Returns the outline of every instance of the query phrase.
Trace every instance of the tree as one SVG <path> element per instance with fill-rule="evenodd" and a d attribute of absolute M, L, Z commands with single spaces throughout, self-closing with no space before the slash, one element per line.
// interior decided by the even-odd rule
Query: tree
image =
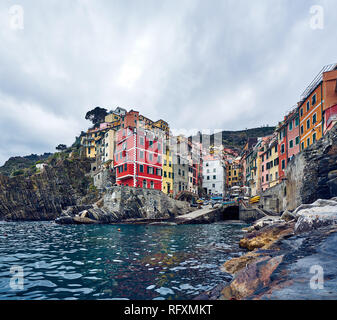
<path fill-rule="evenodd" d="M 67 149 L 67 146 L 64 144 L 59 144 L 56 148 L 56 150 L 61 151 L 63 151 Z"/>
<path fill-rule="evenodd" d="M 95 108 L 87 112 L 85 118 L 86 120 L 90 120 L 94 125 L 99 123 L 104 122 L 105 118 L 106 115 L 108 114 L 106 109 L 98 107 Z"/>

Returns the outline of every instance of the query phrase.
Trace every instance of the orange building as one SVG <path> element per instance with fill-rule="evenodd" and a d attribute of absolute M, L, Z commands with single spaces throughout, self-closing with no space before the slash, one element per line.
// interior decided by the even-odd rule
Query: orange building
<path fill-rule="evenodd" d="M 337 121 L 337 69 L 331 71 L 323 73 L 323 84 L 324 106 L 323 104 L 324 124 L 323 126 L 324 130 L 324 135 L 332 128 Z"/>
<path fill-rule="evenodd" d="M 323 88 L 324 88 L 323 74 L 332 70 L 336 70 L 337 65 L 333 64 L 324 67 L 307 88 L 301 97 L 301 100 L 298 104 L 299 115 L 300 121 L 300 146 L 301 150 L 305 149 L 316 141 L 322 138 L 323 134 L 323 129 L 324 122 L 323 117 L 323 113 L 325 101 L 324 92 Z"/>

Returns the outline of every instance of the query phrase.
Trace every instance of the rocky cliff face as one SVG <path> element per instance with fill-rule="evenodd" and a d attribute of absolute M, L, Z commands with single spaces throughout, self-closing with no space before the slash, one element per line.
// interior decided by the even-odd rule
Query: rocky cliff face
<path fill-rule="evenodd" d="M 97 195 L 94 191 L 90 192 L 91 179 L 87 175 L 90 170 L 90 160 L 67 160 L 60 160 L 52 166 L 50 165 L 40 172 L 29 177 L 19 176 L 11 178 L 0 175 L 0 220 L 51 220 L 57 217 L 69 206 L 79 204 L 87 204 L 97 200 Z"/>
<path fill-rule="evenodd" d="M 167 219 L 172 218 L 178 215 L 190 212 L 192 209 L 187 202 L 178 201 L 171 198 L 157 190 L 145 189 L 120 186 L 107 188 L 103 194 L 102 198 L 91 206 L 85 208 L 76 206 L 70 207 L 64 211 L 61 217 L 56 220 L 56 222 L 62 224 L 83 223 L 87 224 L 92 223 L 112 223 L 129 221 L 136 222 L 140 220 L 144 220 Z"/>

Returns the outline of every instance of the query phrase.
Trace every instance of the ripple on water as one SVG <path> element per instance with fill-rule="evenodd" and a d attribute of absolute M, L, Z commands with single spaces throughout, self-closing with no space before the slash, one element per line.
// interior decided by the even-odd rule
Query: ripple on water
<path fill-rule="evenodd" d="M 116 226 L 62 226 L 51 223 L 17 223 L 0 223 L 0 233 L 9 235 L 0 239 L 0 299 L 179 299 L 191 299 L 197 294 L 213 287 L 225 278 L 218 268 L 230 255 L 215 248 L 228 248 L 232 251 L 239 250 L 237 243 L 242 234 L 241 229 L 243 225 L 226 225 L 222 224 L 166 227 L 160 228 L 141 226 L 123 226 L 123 234 L 116 233 Z M 21 293 L 10 290 L 9 283 L 11 277 L 10 268 L 18 265 L 24 268 L 24 289 Z"/>

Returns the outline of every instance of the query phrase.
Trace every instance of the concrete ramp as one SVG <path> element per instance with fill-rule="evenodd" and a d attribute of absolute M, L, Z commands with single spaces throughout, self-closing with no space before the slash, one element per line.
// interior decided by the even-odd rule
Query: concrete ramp
<path fill-rule="evenodd" d="M 229 205 L 221 206 L 215 206 L 213 209 L 211 205 L 208 205 L 203 208 L 184 215 L 179 216 L 174 219 L 175 224 L 201 224 L 212 223 L 217 221 L 232 220 L 239 220 L 239 211 L 238 206 Z M 233 208 L 238 213 L 233 216 Z"/>

